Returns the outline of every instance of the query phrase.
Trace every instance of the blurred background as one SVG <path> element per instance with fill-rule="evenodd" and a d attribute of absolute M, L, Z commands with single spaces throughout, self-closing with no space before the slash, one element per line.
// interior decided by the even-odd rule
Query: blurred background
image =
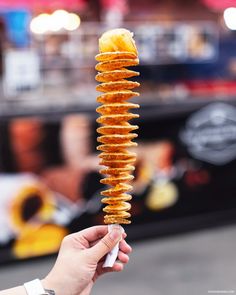
<path fill-rule="evenodd" d="M 141 84 L 139 97 L 134 100 L 140 104 L 140 118 L 135 121 L 140 127 L 139 132 L 135 175 L 132 205 L 132 224 L 125 229 L 134 249 L 130 263 L 123 274 L 109 275 L 96 285 L 94 294 L 110 293 L 115 294 L 199 294 L 236 293 L 236 259 L 234 247 L 236 240 L 236 21 L 236 0 L 148 0 L 144 2 L 140 0 L 14 0 L 8 1 L 0 0 L 0 290 L 37 277 L 43 277 L 52 265 L 62 239 L 67 234 L 103 222 L 100 192 L 103 188 L 100 180 L 98 159 L 96 149 L 96 104 L 95 56 L 98 52 L 98 38 L 106 30 L 118 27 L 124 27 L 134 32 L 141 64 L 135 68 L 141 73 L 137 79 Z"/>

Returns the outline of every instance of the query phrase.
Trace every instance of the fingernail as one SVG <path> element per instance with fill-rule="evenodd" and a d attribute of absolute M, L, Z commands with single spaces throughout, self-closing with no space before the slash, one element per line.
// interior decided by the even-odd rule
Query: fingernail
<path fill-rule="evenodd" d="M 120 227 L 114 227 L 110 233 L 110 238 L 114 240 L 117 240 L 121 238 L 122 231 Z"/>

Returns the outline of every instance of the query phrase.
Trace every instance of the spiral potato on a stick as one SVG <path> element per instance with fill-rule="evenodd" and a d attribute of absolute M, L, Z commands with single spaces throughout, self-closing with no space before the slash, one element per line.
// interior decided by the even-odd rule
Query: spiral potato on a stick
<path fill-rule="evenodd" d="M 129 224 L 130 210 L 131 206 L 128 201 L 133 197 L 128 193 L 132 190 L 132 186 L 128 183 L 133 179 L 134 163 L 136 159 L 136 154 L 128 151 L 129 148 L 138 145 L 131 140 L 136 138 L 137 134 L 131 132 L 139 128 L 138 126 L 129 124 L 130 120 L 139 116 L 130 112 L 130 109 L 139 108 L 138 104 L 127 102 L 131 97 L 140 95 L 132 90 L 140 84 L 137 82 L 131 81 L 126 79 L 139 75 L 137 71 L 128 70 L 127 67 L 138 65 L 139 62 L 137 50 L 131 33 L 127 30 L 123 29 L 116 29 L 104 33 L 99 40 L 99 46 L 100 52 L 96 57 L 97 62 L 96 69 L 99 72 L 96 77 L 97 82 L 101 82 L 96 89 L 103 93 L 96 99 L 101 105 L 96 109 L 100 116 L 96 121 L 102 125 L 96 130 L 102 135 L 97 138 L 100 144 L 97 149 L 103 152 L 98 156 L 101 158 L 100 164 L 106 167 L 99 171 L 100 173 L 107 176 L 100 182 L 109 186 L 107 189 L 101 192 L 104 197 L 101 202 L 107 205 L 102 209 L 106 214 L 104 217 L 104 223 L 109 224 Z"/>

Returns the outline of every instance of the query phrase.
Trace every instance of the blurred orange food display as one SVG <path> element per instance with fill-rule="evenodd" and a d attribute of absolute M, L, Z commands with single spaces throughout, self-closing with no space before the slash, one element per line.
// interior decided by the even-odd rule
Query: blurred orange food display
<path fill-rule="evenodd" d="M 96 149 L 97 128 L 105 128 L 96 124 L 94 110 L 90 113 L 65 116 L 55 120 L 42 120 L 31 118 L 14 120 L 6 124 L 0 122 L 0 167 L 1 171 L 0 178 L 0 262 L 17 259 L 25 259 L 30 257 L 50 254 L 56 252 L 64 235 L 103 222 L 104 216 L 102 211 L 101 192 L 109 190 L 105 184 L 100 182 L 101 178 L 98 153 Z M 139 238 L 145 235 L 156 235 L 175 231 L 178 221 L 182 230 L 189 227 L 189 216 L 193 223 L 196 216 L 215 216 L 216 212 L 227 212 L 236 208 L 235 194 L 236 190 L 234 176 L 236 156 L 228 141 L 228 133 L 221 133 L 222 129 L 233 130 L 236 110 L 234 106 L 223 103 L 192 111 L 179 113 L 176 117 L 159 118 L 153 115 L 152 109 L 142 110 L 141 119 L 136 118 L 134 124 L 139 126 L 138 148 L 134 146 L 130 148 L 128 156 L 136 154 L 134 178 L 129 184 L 133 187 L 130 213 L 133 221 L 127 228 L 131 238 Z M 21 170 L 15 164 L 19 158 L 16 150 L 23 150 L 37 146 L 40 142 L 40 157 L 44 158 L 42 167 L 35 170 L 33 164 Z M 218 132 L 220 136 L 220 146 L 215 142 Z M 227 188 L 227 197 L 222 198 L 223 192 Z M 107 167 L 103 169 L 125 169 L 117 167 Z M 230 143 L 236 138 L 231 133 Z M 140 231 L 139 226 L 148 230 Z M 214 130 L 213 137 L 209 130 Z M 187 216 L 188 223 L 183 222 Z M 110 161 L 103 157 L 102 161 Z M 30 135 L 25 135 L 28 129 Z"/>
<path fill-rule="evenodd" d="M 20 236 L 13 246 L 13 252 L 16 257 L 20 259 L 24 259 L 25 258 L 38 256 L 52 254 L 58 251 L 60 245 L 63 238 L 68 232 L 66 229 L 56 225 L 50 224 L 46 224 L 35 228 L 25 233 Z"/>
<path fill-rule="evenodd" d="M 57 210 L 58 202 L 56 199 L 55 193 L 43 184 L 37 176 L 30 173 L 21 173 L 12 175 L 8 174 L 0 176 L 1 189 L 2 197 L 0 202 L 2 215 L 0 219 L 1 228 L 4 227 L 0 235 L 0 240 L 3 244 L 14 239 L 12 246 L 12 254 L 17 258 L 25 258 L 33 256 L 37 256 L 49 253 L 55 252 L 58 248 L 63 237 L 68 231 L 64 226 L 58 225 L 55 224 L 55 215 Z"/>
<path fill-rule="evenodd" d="M 44 136 L 43 124 L 41 120 L 36 118 L 25 118 L 23 119 L 16 119 L 11 121 L 10 127 L 11 148 L 14 154 L 16 163 L 16 167 L 18 171 L 29 171 L 37 173 L 44 167 L 45 161 L 43 157 L 43 150 L 42 152 Z"/>
<path fill-rule="evenodd" d="M 29 226 L 33 227 L 39 223 L 45 221 L 50 220 L 53 213 L 54 207 L 54 202 L 52 193 L 45 187 L 40 183 L 29 183 L 30 184 L 25 184 L 18 192 L 11 202 L 10 211 L 10 216 L 13 227 L 20 231 L 23 230 Z"/>

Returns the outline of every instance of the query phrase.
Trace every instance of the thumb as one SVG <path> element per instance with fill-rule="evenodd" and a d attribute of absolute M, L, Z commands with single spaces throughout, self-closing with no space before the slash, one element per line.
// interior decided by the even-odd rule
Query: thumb
<path fill-rule="evenodd" d="M 107 234 L 95 245 L 91 248 L 89 250 L 90 254 L 97 263 L 103 256 L 104 256 L 113 249 L 118 242 L 122 239 L 122 235 L 123 231 L 122 232 L 122 227 L 118 226 L 120 227 L 113 227 L 111 231 Z"/>

